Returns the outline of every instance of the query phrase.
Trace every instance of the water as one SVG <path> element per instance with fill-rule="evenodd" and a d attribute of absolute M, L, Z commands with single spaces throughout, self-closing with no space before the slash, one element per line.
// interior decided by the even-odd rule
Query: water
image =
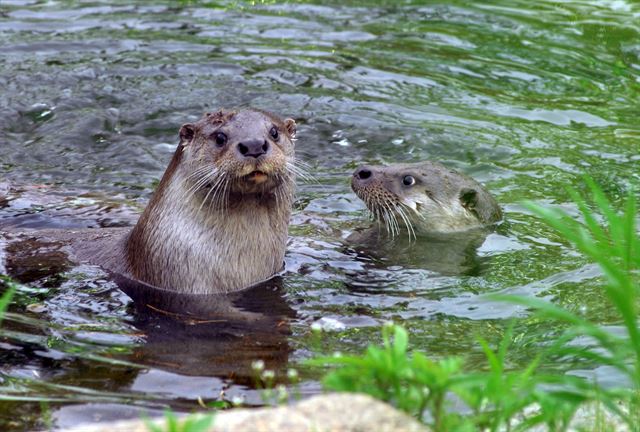
<path fill-rule="evenodd" d="M 176 410 L 197 410 L 199 396 L 206 401 L 243 397 L 248 405 L 262 403 L 251 376 L 250 362 L 260 357 L 282 377 L 291 366 L 302 370 L 302 394 L 319 392 L 316 376 L 299 363 L 317 351 L 357 351 L 378 338 L 380 323 L 391 319 L 408 327 L 414 347 L 435 356 L 461 354 L 474 366 L 483 359 L 474 337 L 499 340 L 510 317 L 520 317 L 510 358 L 514 365 L 525 363 L 543 340 L 557 331 L 552 324 L 534 320 L 518 307 L 488 301 L 483 294 L 501 292 L 544 297 L 608 324 L 612 314 L 601 293 L 597 270 L 519 204 L 526 199 L 576 212 L 564 188 L 569 185 L 583 191 L 582 173 L 592 175 L 615 201 L 639 180 L 640 6 L 628 1 L 460 1 L 243 3 L 51 2 L 3 0 L 0 5 L 0 186 L 8 180 L 17 187 L 0 207 L 0 221 L 24 228 L 129 226 L 136 220 L 173 152 L 179 126 L 216 107 L 255 106 L 298 120 L 298 155 L 312 166 L 317 183 L 300 183 L 282 285 L 258 293 L 268 307 L 276 305 L 271 327 L 181 321 L 136 310 L 127 296 L 94 267 L 67 268 L 59 259 L 20 276 L 32 288 L 21 290 L 0 332 L 0 360 L 0 424 L 3 429 L 20 429 L 140 416 L 140 408 L 152 413 L 168 404 Z M 353 250 L 345 239 L 367 222 L 362 205 L 349 189 L 349 175 L 358 164 L 436 159 L 483 182 L 501 202 L 507 218 L 458 272 L 445 271 L 398 246 L 382 253 Z M 318 343 L 309 327 L 318 320 L 332 330 Z M 589 365 L 552 365 L 548 367 L 585 372 Z M 427 251 L 430 246 L 421 241 L 414 250 Z"/>

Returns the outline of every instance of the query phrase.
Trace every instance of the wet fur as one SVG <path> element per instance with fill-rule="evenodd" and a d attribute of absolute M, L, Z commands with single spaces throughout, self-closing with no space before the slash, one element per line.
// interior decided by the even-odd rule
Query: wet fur
<path fill-rule="evenodd" d="M 388 166 L 367 166 L 358 168 L 352 180 L 352 187 L 357 196 L 362 199 L 375 218 L 384 224 L 388 232 L 393 236 L 398 235 L 402 229 L 411 237 L 422 234 L 445 233 L 459 232 L 489 225 L 499 221 L 502 217 L 501 209 L 493 197 L 476 181 L 438 163 L 427 161 L 413 164 L 396 164 Z M 364 168 L 372 172 L 371 178 L 361 180 L 356 174 Z M 403 185 L 402 180 L 408 175 L 413 176 L 416 183 L 410 187 Z"/>
<path fill-rule="evenodd" d="M 273 115 L 259 111 L 252 110 L 237 112 L 222 111 L 208 114 L 196 123 L 184 125 L 181 131 L 181 141 L 155 193 L 135 227 L 116 245 L 116 252 L 104 248 L 93 261 L 107 263 L 106 267 L 155 286 L 187 293 L 221 293 L 235 291 L 267 279 L 282 269 L 293 197 L 295 177 L 293 142 L 296 124 L 291 120 L 282 121 Z M 253 162 L 239 158 L 234 147 L 241 140 L 257 137 L 261 139 L 268 133 L 273 124 L 280 132 L 279 142 L 272 142 L 269 153 Z M 212 134 L 223 129 L 229 137 L 229 145 L 224 148 L 216 148 L 211 138 Z M 265 183 L 255 184 L 245 178 L 256 169 L 270 174 Z"/>

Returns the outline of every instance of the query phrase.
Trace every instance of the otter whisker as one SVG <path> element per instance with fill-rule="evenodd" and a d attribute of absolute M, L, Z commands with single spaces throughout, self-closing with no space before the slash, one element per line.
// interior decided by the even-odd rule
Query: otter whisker
<path fill-rule="evenodd" d="M 380 225 L 383 222 L 387 221 L 384 219 L 380 208 L 372 205 L 371 199 L 368 194 L 364 194 L 362 198 L 365 203 L 367 211 L 370 217 Z"/>
<path fill-rule="evenodd" d="M 294 184 L 294 179 L 290 172 L 286 171 L 288 172 L 282 173 L 278 173 L 276 176 L 276 180 L 280 185 L 275 190 L 275 194 L 277 203 L 279 208 L 286 203 L 287 207 L 291 207 L 295 197 L 294 194 L 293 189 L 288 187 L 283 187 L 283 185 L 290 184 Z"/>
<path fill-rule="evenodd" d="M 297 177 L 300 177 L 303 181 L 307 181 L 308 179 L 306 175 L 302 172 L 298 168 L 291 164 L 287 164 L 286 166 L 287 170 Z"/>
<path fill-rule="evenodd" d="M 210 203 L 210 207 L 215 211 L 219 211 L 223 216 L 226 210 L 226 206 L 224 204 L 224 182 L 220 182 L 223 184 L 217 187 L 216 191 L 212 197 Z"/>
<path fill-rule="evenodd" d="M 214 209 L 219 209 L 223 216 L 228 206 L 228 196 L 229 178 L 225 176 L 222 180 L 215 185 L 216 191 L 212 200 L 213 205 Z"/>
<path fill-rule="evenodd" d="M 187 189 L 186 193 L 188 201 L 194 194 L 209 182 L 213 182 L 219 174 L 217 170 L 211 170 L 211 168 L 206 166 L 200 168 L 198 174 L 203 176 L 194 181 L 193 184 Z"/>
<path fill-rule="evenodd" d="M 208 167 L 205 165 L 202 166 L 194 168 L 192 172 L 185 178 L 190 179 L 191 179 L 194 177 L 196 177 L 204 172 L 204 169 Z"/>
<path fill-rule="evenodd" d="M 419 204 L 417 203 L 416 202 L 416 207 L 414 208 L 403 202 L 402 203 L 403 207 L 408 211 L 411 211 L 411 213 L 417 216 L 421 219 L 426 220 L 427 218 L 425 214 L 418 209 Z M 438 203 L 438 201 L 436 200 L 432 200 L 436 203 Z"/>
<path fill-rule="evenodd" d="M 365 211 L 369 218 L 374 220 L 379 221 L 378 213 L 377 209 L 372 211 L 372 207 L 375 209 L 371 204 L 370 198 L 367 194 L 363 194 L 362 200 L 364 201 L 366 209 Z"/>
<path fill-rule="evenodd" d="M 293 158 L 293 162 L 294 160 L 295 164 L 307 169 L 311 170 L 313 167 L 308 163 L 301 159 L 294 157 Z"/>
<path fill-rule="evenodd" d="M 399 235 L 400 230 L 397 218 L 395 212 L 393 211 L 395 206 L 393 202 L 389 200 L 384 201 L 388 212 L 393 225 L 395 235 L 394 233 L 392 236 Z"/>
<path fill-rule="evenodd" d="M 207 177 L 209 173 L 206 171 L 210 171 L 204 168 L 208 168 L 206 167 L 201 167 L 196 170 L 196 171 L 185 178 L 185 183 L 190 184 L 188 183 L 192 183 L 191 186 L 193 186 L 193 183 L 197 184 L 203 177 Z M 196 179 L 196 180 L 192 182 L 192 179 Z"/>
<path fill-rule="evenodd" d="M 389 217 L 392 225 L 391 225 L 393 230 L 392 235 L 392 237 L 397 237 L 395 236 L 399 235 L 399 229 L 395 215 L 393 212 L 389 211 Z"/>
<path fill-rule="evenodd" d="M 202 202 L 200 206 L 198 211 L 201 211 L 208 198 L 210 194 L 216 190 L 214 187 L 211 187 L 210 189 L 205 196 L 205 197 Z"/>
<path fill-rule="evenodd" d="M 226 176 L 220 176 L 220 177 L 216 179 L 215 183 L 211 183 L 211 189 L 215 190 L 215 192 L 213 196 L 212 197 L 212 202 L 216 202 L 218 197 L 220 194 L 222 187 L 223 184 L 227 181 Z"/>
<path fill-rule="evenodd" d="M 197 188 L 197 186 L 202 179 L 210 176 L 216 173 L 214 169 L 212 173 L 211 167 L 207 166 L 203 166 L 198 168 L 192 173 L 185 178 L 185 183 L 191 183 L 194 178 L 193 184 L 188 188 L 187 192 L 191 191 L 193 187 Z"/>
<path fill-rule="evenodd" d="M 229 207 L 230 197 L 230 189 L 231 181 L 227 178 L 225 182 L 223 187 L 223 191 L 221 196 L 222 198 L 221 200 L 222 204 L 221 209 L 222 207 L 222 213 L 224 216 L 226 209 L 230 208 Z"/>
<path fill-rule="evenodd" d="M 413 215 L 417 216 L 421 219 L 425 220 L 427 218 L 425 214 L 422 213 L 416 209 L 413 208 L 404 202 L 402 200 L 399 204 L 399 205 L 403 210 L 409 219 L 410 221 L 411 219 L 408 215 Z"/>
<path fill-rule="evenodd" d="M 292 159 L 292 163 L 304 171 L 308 173 L 313 170 L 313 168 L 310 164 L 303 160 L 295 157 Z"/>
<path fill-rule="evenodd" d="M 384 222 L 385 228 L 389 231 L 388 219 L 386 216 L 386 210 L 381 206 L 383 205 L 378 206 L 374 206 L 370 197 L 368 197 L 366 202 L 367 208 L 371 213 L 373 219 L 379 222 Z M 369 210 L 372 209 L 374 210 Z"/>
<path fill-rule="evenodd" d="M 273 195 L 276 202 L 276 206 L 278 206 L 280 205 L 280 201 L 283 200 L 283 197 L 281 197 L 280 188 L 278 187 L 277 186 L 273 192 Z M 278 174 L 275 175 L 275 180 L 276 182 L 280 182 L 281 180 L 281 176 Z"/>
<path fill-rule="evenodd" d="M 218 197 L 220 193 L 222 184 L 227 181 L 226 176 L 220 174 L 215 180 L 211 182 L 211 189 L 207 194 L 202 204 L 206 202 L 209 197 L 210 193 L 213 192 L 208 208 L 215 210 L 218 206 Z"/>
<path fill-rule="evenodd" d="M 200 190 L 208 183 L 212 181 L 212 179 L 210 175 L 205 175 L 196 182 L 186 193 L 186 201 L 188 201 Z"/>
<path fill-rule="evenodd" d="M 194 169 L 194 171 L 189 174 L 185 179 L 189 180 L 202 174 L 212 169 L 211 167 L 207 165 L 203 165 Z"/>
<path fill-rule="evenodd" d="M 413 236 L 413 240 L 417 240 L 417 237 L 414 225 L 413 224 L 408 215 L 405 214 L 404 210 L 402 210 L 403 215 L 406 220 L 405 222 L 407 226 L 409 233 L 409 241 L 411 241 L 411 237 Z"/>
<path fill-rule="evenodd" d="M 403 207 L 403 203 L 399 203 L 396 207 L 396 212 L 400 215 L 403 220 L 408 232 L 409 237 L 409 241 L 412 241 L 412 235 L 414 239 L 417 239 L 414 228 L 410 220 Z"/>
<path fill-rule="evenodd" d="M 390 207 L 390 202 L 386 200 L 381 203 L 384 208 L 385 212 L 384 210 L 385 219 L 387 223 L 388 231 L 393 238 L 399 232 L 399 228 L 397 222 L 397 220 Z"/>
<path fill-rule="evenodd" d="M 293 185 L 295 182 L 295 175 L 292 175 L 290 171 L 286 171 L 286 172 L 279 176 L 279 181 L 281 185 L 289 184 Z M 278 187 L 279 190 L 286 199 L 292 200 L 295 194 L 293 188 L 288 188 Z"/>
<path fill-rule="evenodd" d="M 400 232 L 400 228 L 397 217 L 395 213 L 396 212 L 391 212 L 391 215 L 394 226 L 396 236 L 399 236 Z"/>
<path fill-rule="evenodd" d="M 217 179 L 214 175 L 209 176 L 209 175 L 200 180 L 197 186 L 192 189 L 189 193 L 186 199 L 187 200 L 191 200 L 196 194 L 197 193 L 202 190 L 208 185 L 210 185 L 214 183 Z"/>
<path fill-rule="evenodd" d="M 220 177 L 222 178 L 217 179 L 215 184 L 213 184 L 211 188 L 214 192 L 209 202 L 208 208 L 212 211 L 221 211 L 224 215 L 224 207 L 220 205 L 220 199 L 223 188 L 223 186 L 226 181 L 225 177 Z"/>
<path fill-rule="evenodd" d="M 303 181 L 307 182 L 311 182 L 318 183 L 317 179 L 312 175 L 307 172 L 301 165 L 300 167 L 301 161 L 299 160 L 292 161 L 286 161 L 286 168 L 291 172 L 302 179 Z"/>
<path fill-rule="evenodd" d="M 381 211 L 380 213 L 381 219 L 384 223 L 385 228 L 389 234 L 390 232 L 391 234 L 390 223 L 389 219 L 386 212 L 387 211 Z"/>
<path fill-rule="evenodd" d="M 203 186 L 203 181 L 205 184 L 207 180 L 211 178 L 213 174 L 212 173 L 208 173 L 203 171 L 204 172 L 199 173 L 199 177 L 194 180 L 191 185 L 187 190 L 187 192 L 191 192 L 194 189 L 198 189 Z"/>

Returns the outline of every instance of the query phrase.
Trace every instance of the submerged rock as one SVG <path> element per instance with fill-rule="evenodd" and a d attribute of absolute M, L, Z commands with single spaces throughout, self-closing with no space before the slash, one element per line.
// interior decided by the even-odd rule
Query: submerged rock
<path fill-rule="evenodd" d="M 352 432 L 366 432 L 370 431 L 385 432 L 425 432 L 429 429 L 410 416 L 401 412 L 387 404 L 366 395 L 356 394 L 341 393 L 316 396 L 300 402 L 296 405 L 256 409 L 235 409 L 218 413 L 215 417 L 210 432 Z M 131 420 L 94 425 L 81 425 L 68 431 L 72 432 L 145 432 L 149 430 L 143 420 Z M 163 425 L 163 421 L 157 419 L 156 424 Z"/>

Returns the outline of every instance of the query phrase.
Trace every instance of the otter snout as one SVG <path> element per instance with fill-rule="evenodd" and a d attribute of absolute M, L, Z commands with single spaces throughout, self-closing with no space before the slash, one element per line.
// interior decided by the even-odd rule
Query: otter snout
<path fill-rule="evenodd" d="M 366 166 L 360 166 L 354 173 L 354 177 L 356 177 L 361 180 L 366 180 L 370 178 L 373 174 L 373 173 L 370 167 Z"/>
<path fill-rule="evenodd" d="M 374 177 L 374 172 L 372 167 L 366 165 L 362 165 L 355 170 L 353 174 L 352 181 L 352 187 L 353 189 L 364 186 L 371 182 Z"/>
<path fill-rule="evenodd" d="M 238 143 L 237 148 L 238 152 L 245 158 L 257 158 L 264 155 L 268 152 L 270 147 L 267 140 L 254 139 L 256 140 L 248 140 Z"/>

